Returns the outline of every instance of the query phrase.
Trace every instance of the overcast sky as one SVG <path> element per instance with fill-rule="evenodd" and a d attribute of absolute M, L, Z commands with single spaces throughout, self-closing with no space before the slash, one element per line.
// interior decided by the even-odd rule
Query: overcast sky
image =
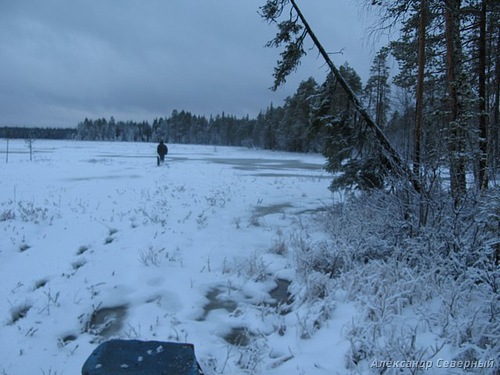
<path fill-rule="evenodd" d="M 274 35 L 277 28 L 266 23 L 257 13 L 264 0 L 0 0 L 0 126 L 75 126 L 86 117 L 97 118 L 114 116 L 116 120 L 152 120 L 157 117 L 169 115 L 173 109 L 186 110 L 198 115 L 210 116 L 222 113 L 253 117 L 272 103 L 282 105 L 284 97 L 294 94 L 299 82 L 312 76 L 322 83 L 326 70 L 316 51 L 310 50 L 298 71 L 276 93 L 269 90 L 273 83 L 272 72 L 281 51 L 263 47 Z M 360 16 L 355 0 L 298 0 L 299 5 L 328 52 L 343 51 L 343 55 L 335 54 L 331 56 L 338 66 L 347 61 L 366 81 L 374 50 L 365 39 L 366 19 Z"/>

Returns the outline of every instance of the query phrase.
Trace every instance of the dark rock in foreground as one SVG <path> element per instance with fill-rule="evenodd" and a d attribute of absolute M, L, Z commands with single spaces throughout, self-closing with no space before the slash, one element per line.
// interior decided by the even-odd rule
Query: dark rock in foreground
<path fill-rule="evenodd" d="M 82 371 L 82 375 L 199 375 L 203 374 L 195 358 L 194 347 L 192 344 L 188 344 L 154 341 L 122 340 L 110 340 L 99 345 L 92 353 L 83 365 Z"/>

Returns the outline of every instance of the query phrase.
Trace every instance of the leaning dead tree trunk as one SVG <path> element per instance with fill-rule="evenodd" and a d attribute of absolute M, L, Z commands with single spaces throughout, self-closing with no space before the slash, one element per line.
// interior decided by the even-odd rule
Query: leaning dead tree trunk
<path fill-rule="evenodd" d="M 405 163 L 391 144 L 379 126 L 371 117 L 355 93 L 341 74 L 318 39 L 299 8 L 295 0 L 290 0 L 291 3 L 306 31 L 333 74 L 342 87 L 357 110 L 365 121 L 367 125 L 373 132 L 377 140 L 386 154 L 386 156 L 394 169 L 411 183 L 416 192 L 421 192 L 420 184 L 418 180 L 414 175 L 408 165 Z M 299 38 L 302 40 L 305 35 L 303 35 Z"/>

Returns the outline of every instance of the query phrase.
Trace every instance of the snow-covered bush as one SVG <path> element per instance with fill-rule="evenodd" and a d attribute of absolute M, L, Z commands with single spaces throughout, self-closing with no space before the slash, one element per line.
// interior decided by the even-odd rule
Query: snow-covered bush
<path fill-rule="evenodd" d="M 160 266 L 161 262 L 163 258 L 162 253 L 165 249 L 165 248 L 158 249 L 154 247 L 150 244 L 147 249 L 148 250 L 141 250 L 139 253 L 139 258 L 141 263 L 145 266 L 156 266 L 156 267 Z"/>
<path fill-rule="evenodd" d="M 24 222 L 31 222 L 37 224 L 44 222 L 51 222 L 56 215 L 54 214 L 50 215 L 49 209 L 35 204 L 34 202 L 28 201 L 14 201 L 10 200 L 3 203 L 0 209 L 0 222 L 18 219 Z"/>
<path fill-rule="evenodd" d="M 266 264 L 263 258 L 257 252 L 253 252 L 247 257 L 243 260 L 239 259 L 234 259 L 234 266 L 229 268 L 234 268 L 238 277 L 242 277 L 246 279 L 257 281 L 262 281 L 266 280 L 269 276 L 268 264 Z M 227 268 L 226 266 L 223 268 Z"/>
<path fill-rule="evenodd" d="M 239 357 L 237 363 L 239 367 L 243 370 L 243 373 L 248 374 L 253 374 L 260 373 L 260 372 L 264 357 L 269 353 L 269 349 L 266 337 L 262 335 L 257 337 L 250 337 L 248 345 L 238 346 Z"/>
<path fill-rule="evenodd" d="M 1 213 L 0 211 L 0 222 L 13 220 L 15 219 L 15 215 L 14 211 L 10 208 L 6 208 L 8 209 L 4 209 Z"/>
<path fill-rule="evenodd" d="M 356 301 L 360 314 L 346 329 L 346 335 L 351 344 L 347 359 L 347 367 L 365 373 L 390 373 L 389 368 L 371 368 L 370 364 L 378 359 L 416 361 L 427 364 L 445 351 L 458 361 L 487 361 L 500 356 L 500 277 L 499 262 L 500 194 L 498 189 L 492 189 L 482 198 L 470 196 L 457 207 L 438 190 L 419 197 L 404 191 L 374 191 L 354 196 L 346 202 L 335 206 L 320 218 L 330 233 L 330 240 L 312 244 L 301 235 L 292 240 L 298 274 L 303 276 L 303 291 L 295 291 L 295 296 L 308 295 L 300 301 L 312 305 L 320 300 L 325 307 L 325 298 L 336 289 L 345 290 L 347 301 Z M 426 370 L 417 366 L 407 373 L 421 373 Z"/>
<path fill-rule="evenodd" d="M 338 276 L 342 271 L 351 268 L 351 255 L 346 250 L 346 245 L 339 238 L 334 241 L 320 241 L 312 244 L 307 235 L 300 233 L 295 233 L 291 236 L 290 245 L 294 250 L 295 266 L 297 272 L 306 280 L 311 272 L 317 272 L 334 277 Z"/>

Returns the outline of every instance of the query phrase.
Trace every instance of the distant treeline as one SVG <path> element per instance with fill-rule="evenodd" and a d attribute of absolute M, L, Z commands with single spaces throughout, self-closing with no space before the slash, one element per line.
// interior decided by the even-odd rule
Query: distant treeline
<path fill-rule="evenodd" d="M 74 128 L 46 128 L 6 127 L 0 128 L 0 138 L 47 139 L 71 139 L 93 141 L 158 142 L 162 138 L 166 143 L 240 146 L 299 152 L 320 152 L 323 148 L 323 134 L 311 126 L 312 107 L 310 98 L 317 94 L 319 87 L 312 77 L 309 80 L 302 82 L 294 95 L 287 98 L 282 106 L 270 106 L 253 118 L 246 116 L 239 118 L 224 113 L 209 117 L 196 115 L 184 110 L 173 110 L 171 115 L 154 119 L 152 123 L 145 121 L 116 121 L 114 117 L 93 119 L 86 118 Z"/>
<path fill-rule="evenodd" d="M 112 117 L 108 120 L 104 118 L 98 119 L 86 119 L 77 126 L 76 139 L 85 140 L 113 141 L 155 142 L 163 139 L 166 143 L 220 145 L 253 147 L 300 152 L 321 151 L 321 138 L 319 134 L 311 131 L 310 110 L 306 97 L 313 94 L 317 84 L 312 79 L 300 85 L 305 92 L 300 92 L 293 97 L 286 100 L 284 106 L 278 107 L 270 106 L 253 119 L 248 116 L 238 118 L 224 113 L 208 117 L 196 115 L 184 110 L 175 110 L 167 117 L 156 118 L 151 124 L 147 122 L 117 121 Z"/>
<path fill-rule="evenodd" d="M 332 137 L 330 124 L 333 118 L 341 118 L 343 122 L 348 121 L 344 96 L 335 99 L 339 108 L 323 108 L 325 84 L 319 85 L 312 77 L 307 80 L 301 82 L 296 92 L 285 100 L 282 106 L 270 105 L 253 118 L 248 116 L 238 117 L 224 113 L 211 116 L 197 115 L 185 110 L 173 110 L 169 116 L 157 118 L 152 121 L 117 121 L 114 117 L 93 119 L 86 118 L 74 128 L 67 129 L 49 128 L 18 128 L 10 127 L 0 128 L 0 137 L 7 138 L 70 139 L 94 141 L 157 142 L 161 139 L 170 144 L 196 144 L 251 147 L 274 150 L 298 152 L 321 152 L 325 150 L 325 142 Z M 340 67 L 357 89 L 360 87 L 360 78 L 350 67 Z M 328 116 L 328 121 L 322 121 Z"/>
<path fill-rule="evenodd" d="M 0 138 L 15 139 L 72 139 L 76 137 L 77 131 L 75 128 L 56 128 L 22 127 L 14 127 L 0 127 Z"/>

